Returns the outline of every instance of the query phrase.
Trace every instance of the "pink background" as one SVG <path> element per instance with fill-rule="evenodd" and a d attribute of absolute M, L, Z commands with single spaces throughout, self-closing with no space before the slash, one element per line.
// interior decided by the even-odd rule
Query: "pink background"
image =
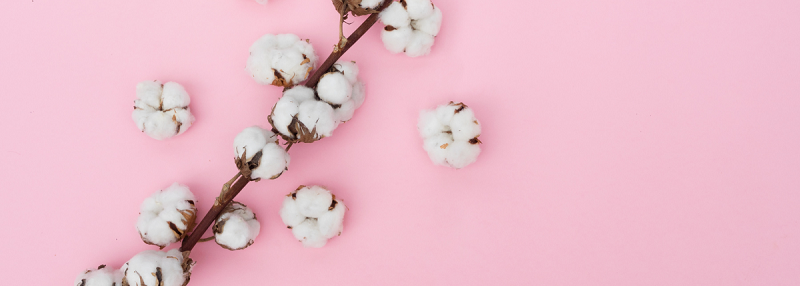
<path fill-rule="evenodd" d="M 261 219 L 262 233 L 251 248 L 234 253 L 210 243 L 201 244 L 192 255 L 198 262 L 190 285 L 800 285 L 800 15 L 800 1 L 510 1 L 436 0 L 446 16 L 431 56 L 416 58 L 390 54 L 383 47 L 375 27 L 343 58 L 358 61 L 368 92 L 366 104 L 328 140 L 293 148 L 290 170 L 277 180 L 249 185 L 238 199 L 253 207 Z M 155 248 L 141 243 L 134 226 L 141 200 L 173 182 L 187 183 L 198 197 L 202 214 L 234 172 L 232 138 L 246 126 L 268 124 L 265 117 L 280 94 L 280 88 L 257 85 L 244 70 L 248 47 L 262 34 L 290 32 L 311 40 L 321 59 L 327 56 L 337 38 L 337 16 L 328 0 L 271 0 L 266 8 L 250 0 L 191 1 L 187 0 L 7 0 L 0 2 L 0 134 L 0 177 L 3 187 L 1 264 L 3 285 L 69 285 L 80 271 L 104 263 L 116 268 L 139 251 Z M 472 106 L 484 126 L 483 151 L 477 163 L 459 171 L 433 165 L 425 154 L 415 128 L 418 111 L 454 99 Z M 283 195 L 301 184 L 324 184 L 349 203 L 344 234 L 321 249 L 303 249 L 276 215 Z M 153 79 L 181 82 L 190 93 L 197 123 L 186 133 L 163 143 L 139 133 L 130 117 L 136 82 Z"/>

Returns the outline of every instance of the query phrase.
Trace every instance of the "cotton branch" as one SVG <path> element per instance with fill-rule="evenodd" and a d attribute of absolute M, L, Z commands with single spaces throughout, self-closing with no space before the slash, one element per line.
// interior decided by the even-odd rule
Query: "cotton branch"
<path fill-rule="evenodd" d="M 228 182 L 210 210 L 203 218 L 190 235 L 183 239 L 180 251 L 191 251 L 202 238 L 202 236 L 210 227 L 226 206 L 230 204 L 238 193 L 251 181 L 251 177 L 242 175 L 237 178 L 233 184 Z M 346 51 L 362 37 L 378 20 L 379 14 L 373 13 L 349 36 L 344 46 L 337 50 L 334 50 L 318 69 L 309 78 L 304 85 L 311 88 L 316 86 L 320 79 Z M 375 10 L 381 11 L 390 5 L 394 1 L 387 0 Z M 291 143 L 286 149 L 287 151 L 292 147 Z"/>

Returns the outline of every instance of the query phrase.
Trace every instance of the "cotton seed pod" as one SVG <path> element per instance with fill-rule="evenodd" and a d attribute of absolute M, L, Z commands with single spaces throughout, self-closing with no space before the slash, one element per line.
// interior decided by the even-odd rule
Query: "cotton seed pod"
<path fill-rule="evenodd" d="M 331 0 L 337 12 L 343 11 L 345 13 L 349 12 L 356 16 L 361 16 L 375 13 L 379 12 L 375 9 L 386 0 Z"/>
<path fill-rule="evenodd" d="M 191 232 L 195 223 L 197 210 L 195 206 L 195 198 L 187 186 L 176 183 L 167 188 L 156 192 L 142 202 L 136 227 L 142 239 L 145 243 L 158 246 L 162 249 L 171 243 L 178 242 Z"/>
<path fill-rule="evenodd" d="M 121 285 L 122 279 L 122 271 L 118 270 L 114 270 L 109 268 L 105 265 L 101 265 L 95 270 L 87 270 L 79 274 L 74 283 L 74 285 L 79 286 L 114 286 Z"/>
<path fill-rule="evenodd" d="M 289 153 L 282 147 L 278 143 L 277 135 L 271 131 L 255 126 L 245 128 L 245 129 L 236 136 L 234 140 L 235 162 L 241 173 L 245 176 L 254 180 L 267 179 L 277 179 L 284 171 L 288 170 L 290 159 Z"/>
<path fill-rule="evenodd" d="M 313 69 L 318 59 L 313 48 L 308 40 L 301 40 L 298 36 L 291 34 L 281 34 L 277 35 L 267 34 L 259 39 L 251 46 L 246 68 L 255 81 L 265 85 L 272 85 L 286 87 L 291 87 L 305 80 L 309 75 Z"/>
<path fill-rule="evenodd" d="M 273 127 L 273 131 L 279 134 L 288 142 L 296 142 L 311 143 L 332 136 L 333 131 L 342 123 L 351 120 L 356 109 L 363 104 L 365 97 L 364 84 L 357 78 L 359 70 L 355 62 L 339 61 L 334 64 L 326 74 L 322 76 L 315 90 L 304 86 L 298 86 L 285 90 L 282 96 L 274 106 L 268 120 Z"/>
<path fill-rule="evenodd" d="M 217 244 L 228 250 L 240 250 L 246 248 L 252 244 L 260 231 L 260 224 L 257 220 L 256 215 L 245 205 L 234 201 L 229 204 L 222 212 L 215 222 L 215 224 L 212 229 Z"/>
<path fill-rule="evenodd" d="M 418 129 L 423 140 L 423 146 L 432 161 L 436 164 L 460 169 L 476 161 L 480 151 L 481 140 L 477 139 L 481 133 L 481 126 L 471 109 L 464 104 L 451 101 L 449 104 L 440 106 L 434 110 L 421 110 L 418 125 Z"/>
<path fill-rule="evenodd" d="M 287 228 L 292 229 L 293 234 L 306 248 L 318 248 L 324 246 L 328 239 L 342 234 L 343 229 L 343 219 L 346 211 L 346 207 L 342 200 L 338 199 L 329 191 L 323 187 L 317 186 L 305 187 L 307 186 L 299 186 L 296 190 L 285 197 L 280 213 L 282 220 Z"/>
<path fill-rule="evenodd" d="M 134 110 L 132 114 L 132 118 L 139 130 L 151 137 L 158 140 L 164 140 L 183 133 L 191 126 L 195 119 L 191 113 L 189 107 L 190 99 L 188 94 L 180 84 L 173 82 L 162 83 L 158 81 L 146 81 L 138 84 L 136 90 L 137 98 L 134 102 Z"/>
<path fill-rule="evenodd" d="M 395 2 L 390 5 L 380 13 L 380 18 L 385 27 L 381 34 L 381 38 L 386 49 L 393 53 L 398 53 L 403 52 L 410 57 L 417 57 L 429 54 L 441 27 L 442 21 L 442 13 L 440 9 L 432 4 L 429 0 L 403 0 L 399 2 Z"/>
<path fill-rule="evenodd" d="M 151 250 L 143 251 L 136 255 L 123 265 L 121 269 L 123 276 L 121 286 L 184 286 L 189 283 L 191 272 L 195 263 L 192 259 L 188 257 L 189 251 L 181 253 L 179 249 L 173 249 L 167 252 Z"/>

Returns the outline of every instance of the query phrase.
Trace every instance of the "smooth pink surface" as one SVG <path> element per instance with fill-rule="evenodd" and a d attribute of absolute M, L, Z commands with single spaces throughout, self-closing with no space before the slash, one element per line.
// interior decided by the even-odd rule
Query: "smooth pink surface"
<path fill-rule="evenodd" d="M 383 47 L 376 26 L 344 58 L 358 62 L 368 91 L 366 104 L 330 138 L 292 148 L 291 170 L 275 181 L 250 184 L 238 199 L 253 207 L 262 221 L 262 232 L 253 247 L 233 253 L 210 243 L 201 244 L 192 255 L 198 262 L 190 285 L 800 285 L 800 1 L 510 1 L 436 0 L 444 13 L 444 24 L 431 55 L 419 59 L 390 54 Z M 187 183 L 198 197 L 202 214 L 234 172 L 232 139 L 243 127 L 267 124 L 266 115 L 280 94 L 280 88 L 257 85 L 244 70 L 249 46 L 262 34 L 290 32 L 311 40 L 321 59 L 327 56 L 337 38 L 337 16 L 328 0 L 271 0 L 265 8 L 250 0 L 124 0 L 7 0 L 0 3 L 0 133 L 0 175 L 3 191 L 0 223 L 3 285 L 69 285 L 80 271 L 104 263 L 116 268 L 139 251 L 156 248 L 142 244 L 134 227 L 141 200 L 173 182 Z M 454 99 L 472 106 L 483 125 L 483 151 L 477 163 L 459 171 L 433 165 L 424 152 L 415 127 L 418 111 Z M 282 224 L 277 213 L 283 196 L 301 184 L 325 184 L 348 203 L 345 232 L 322 249 L 303 249 Z M 197 122 L 187 133 L 161 143 L 139 132 L 130 118 L 136 82 L 153 79 L 181 82 L 189 92 Z"/>

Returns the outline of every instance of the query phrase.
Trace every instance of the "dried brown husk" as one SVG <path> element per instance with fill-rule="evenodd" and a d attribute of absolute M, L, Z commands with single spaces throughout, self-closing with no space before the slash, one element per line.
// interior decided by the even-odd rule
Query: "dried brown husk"
<path fill-rule="evenodd" d="M 337 12 L 342 12 L 343 10 L 345 14 L 348 12 L 355 16 L 362 16 L 377 13 L 380 11 L 374 9 L 370 9 L 364 8 L 360 6 L 361 0 L 331 0 Z M 386 1 L 391 1 L 389 0 L 383 0 Z"/>

